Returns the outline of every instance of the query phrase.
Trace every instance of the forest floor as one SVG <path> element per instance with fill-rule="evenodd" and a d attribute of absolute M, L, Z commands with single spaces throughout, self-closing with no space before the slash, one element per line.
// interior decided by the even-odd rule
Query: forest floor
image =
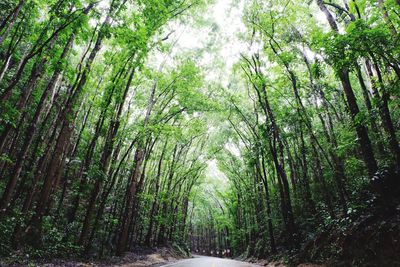
<path fill-rule="evenodd" d="M 56 259 L 49 261 L 44 261 L 40 262 L 34 261 L 33 262 L 25 261 L 18 263 L 9 263 L 5 262 L 0 259 L 0 267 L 6 266 L 9 267 L 36 266 L 47 267 L 114 267 L 131 267 L 154 266 L 159 266 L 186 258 L 181 253 L 169 248 L 159 248 L 157 249 L 149 249 L 126 253 L 123 257 L 113 257 L 101 260 L 89 260 L 85 261 L 81 260 L 72 260 Z"/>
<path fill-rule="evenodd" d="M 353 206 L 347 213 L 324 225 L 319 227 L 318 232 L 313 233 L 313 237 L 309 239 L 299 240 L 299 248 L 291 251 L 282 249 L 279 255 L 271 255 L 271 261 L 252 258 L 246 259 L 250 262 L 265 266 L 275 266 L 284 267 L 286 265 L 279 262 L 288 262 L 287 266 L 305 267 L 340 266 L 340 267 L 355 266 L 372 266 L 376 267 L 387 266 L 400 266 L 400 177 L 399 172 L 383 172 L 377 175 L 374 182 L 380 190 L 373 194 L 368 191 L 364 191 L 357 199 L 353 201 Z M 275 262 L 275 259 L 285 258 L 287 260 Z M 312 262 L 307 264 L 304 262 Z"/>
<path fill-rule="evenodd" d="M 270 267 L 287 267 L 289 266 L 282 261 L 272 261 L 264 259 L 258 259 L 251 258 L 247 259 L 247 261 L 261 266 Z M 311 263 L 303 263 L 296 266 L 299 267 L 326 267 L 326 265 L 315 264 Z"/>
<path fill-rule="evenodd" d="M 267 260 L 251 258 L 247 259 L 247 261 L 258 265 L 272 267 L 315 267 L 336 266 L 340 267 L 355 266 L 372 266 L 376 267 L 387 266 L 400 266 L 400 205 L 395 209 L 398 211 L 388 210 L 378 213 L 376 212 L 372 214 L 361 216 L 342 228 L 337 226 L 333 226 L 319 234 L 316 238 L 304 244 L 302 249 L 296 254 L 291 254 L 288 251 L 285 258 L 289 257 L 291 259 L 288 264 L 275 259 L 279 257 L 275 255 L 273 260 Z"/>

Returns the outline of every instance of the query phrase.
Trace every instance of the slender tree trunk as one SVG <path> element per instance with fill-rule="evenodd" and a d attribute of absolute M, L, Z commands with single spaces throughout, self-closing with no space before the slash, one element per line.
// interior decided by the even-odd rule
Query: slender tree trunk
<path fill-rule="evenodd" d="M 378 81 L 375 80 L 371 65 L 369 61 L 367 61 L 367 70 L 371 80 L 372 89 L 373 91 L 373 95 L 376 100 L 378 106 L 380 117 L 381 117 L 382 125 L 389 138 L 389 146 L 392 153 L 395 159 L 396 165 L 400 168 L 400 147 L 396 135 L 396 133 L 388 105 L 388 99 L 389 97 L 385 87 L 384 88 L 384 83 L 380 69 L 377 63 L 374 63 L 374 67 L 376 71 Z M 382 96 L 379 92 L 378 87 L 378 83 L 381 90 Z"/>
<path fill-rule="evenodd" d="M 350 82 L 349 73 L 347 69 L 343 68 L 343 69 L 338 70 L 338 75 L 341 81 L 342 85 L 344 91 L 351 116 L 357 133 L 359 145 L 360 146 L 364 162 L 368 171 L 369 176 L 373 176 L 377 170 L 378 166 L 376 161 L 372 147 L 371 142 L 368 135 L 368 131 L 366 127 L 362 122 L 358 122 L 359 109 L 355 95 Z M 339 30 L 334 18 L 325 5 L 322 0 L 316 0 L 317 3 L 320 9 L 326 16 L 332 30 L 336 32 L 340 31 Z"/>
<path fill-rule="evenodd" d="M 141 174 L 142 163 L 144 158 L 144 152 L 143 144 L 140 143 L 144 141 L 139 141 L 138 147 L 136 151 L 134 162 L 135 162 L 135 166 L 129 179 L 128 184 L 126 201 L 124 214 L 122 220 L 122 224 L 117 247 L 117 254 L 120 255 L 126 250 L 129 234 L 129 228 L 131 224 L 135 204 L 133 200 L 134 200 L 137 188 L 138 180 Z M 146 113 L 144 120 L 144 128 L 145 130 L 149 122 L 151 113 L 155 103 L 155 94 L 157 86 L 157 80 L 153 86 L 151 94 L 149 100 Z M 143 138 L 142 136 L 138 138 Z"/>
<path fill-rule="evenodd" d="M 4 41 L 15 23 L 19 14 L 25 3 L 25 0 L 20 0 L 18 4 L 9 16 L 10 20 L 8 23 L 8 18 L 5 19 L 0 26 L 0 34 L 4 29 L 4 31 L 0 36 L 0 47 Z"/>
<path fill-rule="evenodd" d="M 270 196 L 270 191 L 269 189 L 267 175 L 265 163 L 264 154 L 262 154 L 261 161 L 261 165 L 264 179 L 263 182 L 265 192 L 266 196 L 266 204 L 267 218 L 268 228 L 269 238 L 271 253 L 273 253 L 273 254 L 277 252 L 275 239 L 273 231 L 272 216 L 272 212 Z"/>
<path fill-rule="evenodd" d="M 49 94 L 49 93 L 53 91 L 59 78 L 61 72 L 61 68 L 59 66 L 55 71 L 47 86 L 42 94 L 41 98 L 37 107 L 34 115 L 27 129 L 25 138 L 22 146 L 17 157 L 15 165 L 13 169 L 12 174 L 6 188 L 5 192 L 3 193 L 1 209 L 5 209 L 9 202 L 14 189 L 20 175 L 25 161 L 27 156 L 28 150 L 32 142 L 37 126 L 39 119 L 45 104 L 45 102 Z M 74 35 L 72 35 L 68 41 L 60 58 L 59 64 L 61 64 L 61 61 L 65 59 L 72 45 L 74 39 Z M 24 105 L 24 103 L 21 104 Z"/>
<path fill-rule="evenodd" d="M 160 184 L 162 165 L 164 158 L 168 142 L 168 138 L 163 147 L 163 149 L 158 162 L 157 173 L 155 178 L 156 184 L 155 182 L 154 194 L 154 198 L 151 209 L 149 217 L 150 218 L 149 225 L 145 240 L 145 244 L 150 247 L 152 246 L 152 241 L 151 239 L 153 235 L 154 218 L 156 211 L 157 208 L 158 210 L 158 197 L 160 188 Z"/>
<path fill-rule="evenodd" d="M 92 64 L 98 52 L 100 51 L 104 34 L 101 28 L 100 30 L 96 42 L 88 58 L 84 69 L 80 75 L 78 75 L 76 83 L 71 90 L 72 94 L 66 104 L 64 111 L 62 111 L 62 117 L 60 118 L 63 122 L 52 158 L 46 173 L 43 186 L 36 207 L 35 215 L 32 218 L 30 225 L 30 230 L 35 232 L 40 235 L 42 219 L 46 210 L 53 183 L 53 179 L 58 180 L 55 176 L 56 172 L 60 173 L 62 172 L 58 169 L 63 167 L 63 155 L 68 149 L 70 143 L 70 139 L 73 129 L 73 125 L 70 117 L 75 118 L 74 106 L 80 95 L 82 90 L 86 83 L 91 69 Z M 102 28 L 109 24 L 110 18 L 108 15 L 103 23 Z"/>

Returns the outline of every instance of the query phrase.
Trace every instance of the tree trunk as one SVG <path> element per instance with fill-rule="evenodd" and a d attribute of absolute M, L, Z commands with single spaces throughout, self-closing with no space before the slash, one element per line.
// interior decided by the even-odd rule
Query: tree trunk
<path fill-rule="evenodd" d="M 370 139 L 369 138 L 367 129 L 363 123 L 358 121 L 359 108 L 357 102 L 356 98 L 351 85 L 349 75 L 349 71 L 345 68 L 338 71 L 338 75 L 341 81 L 346 98 L 350 113 L 357 133 L 359 145 L 360 146 L 364 162 L 367 168 L 369 176 L 373 176 L 377 170 L 378 166 L 375 158 Z M 322 0 L 316 0 L 318 5 L 320 9 L 326 16 L 332 30 L 338 32 L 339 30 L 335 20 L 332 15 L 326 7 Z"/>
<path fill-rule="evenodd" d="M 4 32 L 0 35 L 0 47 L 4 41 L 9 33 L 15 22 L 19 14 L 25 3 L 25 0 L 20 0 L 18 4 L 9 16 L 10 20 L 8 23 L 8 18 L 5 19 L 2 23 L 0 27 L 0 33 L 5 28 Z"/>

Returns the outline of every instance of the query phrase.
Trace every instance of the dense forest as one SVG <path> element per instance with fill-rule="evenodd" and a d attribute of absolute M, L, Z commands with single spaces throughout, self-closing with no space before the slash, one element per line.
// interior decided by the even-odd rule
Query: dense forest
<path fill-rule="evenodd" d="M 345 266 L 396 266 L 400 265 L 400 10 L 399 0 L 108 0 L 1 0 L 0 8 L 0 257 L 16 260 L 85 257 L 100 258 L 123 254 L 134 249 L 172 246 L 176 249 L 199 254 L 241 256 L 245 258 L 284 258 L 286 262 L 299 263 L 309 261 Z"/>

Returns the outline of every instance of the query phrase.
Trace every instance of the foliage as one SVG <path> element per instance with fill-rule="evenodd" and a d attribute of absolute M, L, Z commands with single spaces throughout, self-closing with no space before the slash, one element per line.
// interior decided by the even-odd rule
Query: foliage
<path fill-rule="evenodd" d="M 400 164 L 399 130 L 400 50 L 398 31 L 400 25 L 398 1 L 260 1 L 256 0 L 230 1 L 228 9 L 237 10 L 242 16 L 238 32 L 226 32 L 217 21 L 207 21 L 215 2 L 198 0 L 119 0 L 103 1 L 59 0 L 7 1 L 0 2 L 0 253 L 15 262 L 29 263 L 32 258 L 76 257 L 120 255 L 137 247 L 171 246 L 187 256 L 190 251 L 211 255 L 238 256 L 263 258 L 280 255 L 289 260 L 334 261 L 341 257 L 357 265 L 365 264 L 361 255 L 372 248 L 385 256 L 378 246 L 391 238 L 381 231 L 396 231 L 398 201 L 395 178 Z M 185 49 L 179 45 L 180 33 L 174 31 L 188 26 L 208 33 L 202 48 Z M 343 237 L 348 233 L 366 244 L 369 236 L 378 236 L 376 241 L 358 251 L 344 251 L 353 242 Z M 237 58 L 225 58 L 220 49 L 230 46 L 231 39 L 236 39 Z M 377 232 L 362 228 L 364 224 L 370 227 L 381 226 Z"/>

